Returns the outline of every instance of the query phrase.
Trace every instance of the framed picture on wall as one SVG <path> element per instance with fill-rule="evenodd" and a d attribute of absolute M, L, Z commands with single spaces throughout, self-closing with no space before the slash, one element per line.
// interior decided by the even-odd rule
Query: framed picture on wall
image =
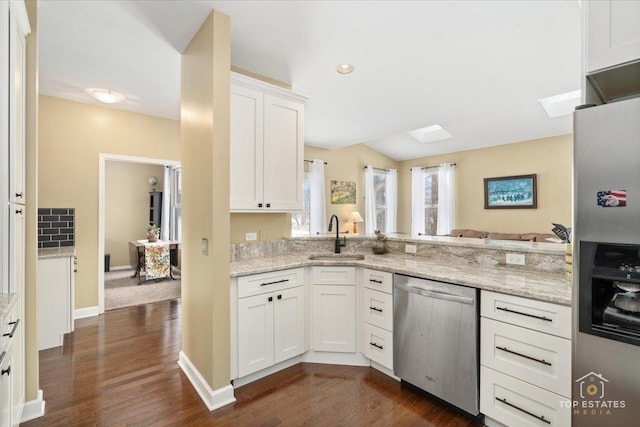
<path fill-rule="evenodd" d="M 537 191 L 536 174 L 490 178 L 484 178 L 484 209 L 533 209 L 537 208 Z"/>

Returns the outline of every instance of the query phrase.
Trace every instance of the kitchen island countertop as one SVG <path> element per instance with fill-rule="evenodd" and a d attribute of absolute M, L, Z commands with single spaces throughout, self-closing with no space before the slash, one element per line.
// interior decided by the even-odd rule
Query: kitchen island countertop
<path fill-rule="evenodd" d="M 472 287 L 566 305 L 571 305 L 571 284 L 563 274 L 539 272 L 501 266 L 495 267 L 481 266 L 471 263 L 458 263 L 442 264 L 424 257 L 394 253 L 382 255 L 366 254 L 364 260 L 309 260 L 309 254 L 296 254 L 260 257 L 230 263 L 230 277 L 237 277 L 291 268 L 311 266 L 352 266 L 369 268 Z"/>
<path fill-rule="evenodd" d="M 62 258 L 71 257 L 75 256 L 75 246 L 67 246 L 65 247 L 43 248 L 38 248 L 38 259 Z"/>

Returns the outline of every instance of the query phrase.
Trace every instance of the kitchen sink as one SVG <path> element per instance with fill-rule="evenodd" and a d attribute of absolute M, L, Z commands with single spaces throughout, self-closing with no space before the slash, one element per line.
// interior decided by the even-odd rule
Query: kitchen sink
<path fill-rule="evenodd" d="M 347 261 L 360 260 L 364 260 L 365 256 L 361 254 L 338 254 L 332 253 L 334 254 L 318 254 L 310 255 L 309 258 L 311 260 L 325 260 L 329 261 L 334 260 L 342 260 Z"/>

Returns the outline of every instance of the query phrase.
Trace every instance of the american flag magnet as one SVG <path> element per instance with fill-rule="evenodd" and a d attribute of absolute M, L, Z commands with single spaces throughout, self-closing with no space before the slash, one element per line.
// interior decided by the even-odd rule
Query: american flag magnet
<path fill-rule="evenodd" d="M 600 207 L 625 207 L 627 198 L 627 190 L 607 190 L 603 191 L 598 191 L 597 196 L 597 205 Z"/>

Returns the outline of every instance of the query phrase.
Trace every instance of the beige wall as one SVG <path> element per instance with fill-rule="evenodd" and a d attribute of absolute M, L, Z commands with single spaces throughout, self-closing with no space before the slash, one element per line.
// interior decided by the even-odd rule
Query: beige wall
<path fill-rule="evenodd" d="M 411 179 L 410 168 L 414 166 L 430 166 L 448 162 L 456 162 L 456 228 L 465 228 L 508 233 L 524 233 L 528 232 L 549 233 L 553 222 L 571 225 L 572 181 L 572 135 L 559 136 L 492 147 L 404 161 L 399 163 L 398 230 L 411 231 Z M 537 174 L 537 209 L 500 209 L 488 210 L 484 209 L 484 178 L 516 175 Z"/>
<path fill-rule="evenodd" d="M 155 176 L 159 179 L 155 189 L 162 192 L 165 166 L 113 161 L 107 161 L 105 171 L 105 253 L 110 253 L 110 262 L 112 267 L 129 266 L 129 258 L 128 241 L 146 238 L 145 228 L 149 223 L 149 216 L 150 202 L 149 193 L 152 189 L 148 182 L 150 176 Z"/>
<path fill-rule="evenodd" d="M 182 350 L 214 391 L 229 385 L 230 374 L 229 269 L 230 220 L 229 207 L 230 77 L 230 19 L 225 15 L 213 10 L 182 55 L 182 97 L 181 110 L 183 193 Z M 208 239 L 209 251 L 204 255 L 201 250 L 202 238 Z"/>
<path fill-rule="evenodd" d="M 245 242 L 245 234 L 253 232 L 257 233 L 258 240 L 268 241 L 282 239 L 291 235 L 291 216 L 287 213 L 231 213 L 231 243 L 238 243 Z"/>
<path fill-rule="evenodd" d="M 363 144 L 356 144 L 341 149 L 329 150 L 311 146 L 305 146 L 305 159 L 320 159 L 326 161 L 325 172 L 325 181 L 327 217 L 336 214 L 339 218 L 341 231 L 352 230 L 351 213 L 356 210 L 365 218 L 364 207 L 364 165 L 371 165 L 375 167 L 389 169 L 398 167 L 398 162 L 374 150 Z M 330 194 L 332 180 L 347 181 L 356 181 L 356 204 L 331 204 Z M 359 234 L 364 234 L 365 223 L 359 223 L 358 228 Z"/>
<path fill-rule="evenodd" d="M 78 267 L 76 276 L 75 309 L 98 306 L 98 171 L 99 153 L 104 153 L 170 160 L 180 160 L 180 126 L 178 121 L 160 118 L 108 108 L 84 104 L 46 96 L 40 96 L 39 133 L 39 206 L 67 208 L 75 208 L 76 217 L 75 230 Z"/>
<path fill-rule="evenodd" d="M 26 92 L 26 120 L 25 124 L 26 130 L 26 174 L 26 214 L 25 277 L 25 290 L 24 294 L 25 314 L 26 321 L 24 322 L 25 338 L 24 346 L 25 350 L 25 401 L 36 400 L 39 384 L 39 355 L 37 345 L 37 219 L 38 193 L 38 49 L 38 23 L 37 4 L 36 0 L 25 0 L 31 30 L 31 34 L 27 37 L 26 52 L 26 80 L 25 84 Z"/>

